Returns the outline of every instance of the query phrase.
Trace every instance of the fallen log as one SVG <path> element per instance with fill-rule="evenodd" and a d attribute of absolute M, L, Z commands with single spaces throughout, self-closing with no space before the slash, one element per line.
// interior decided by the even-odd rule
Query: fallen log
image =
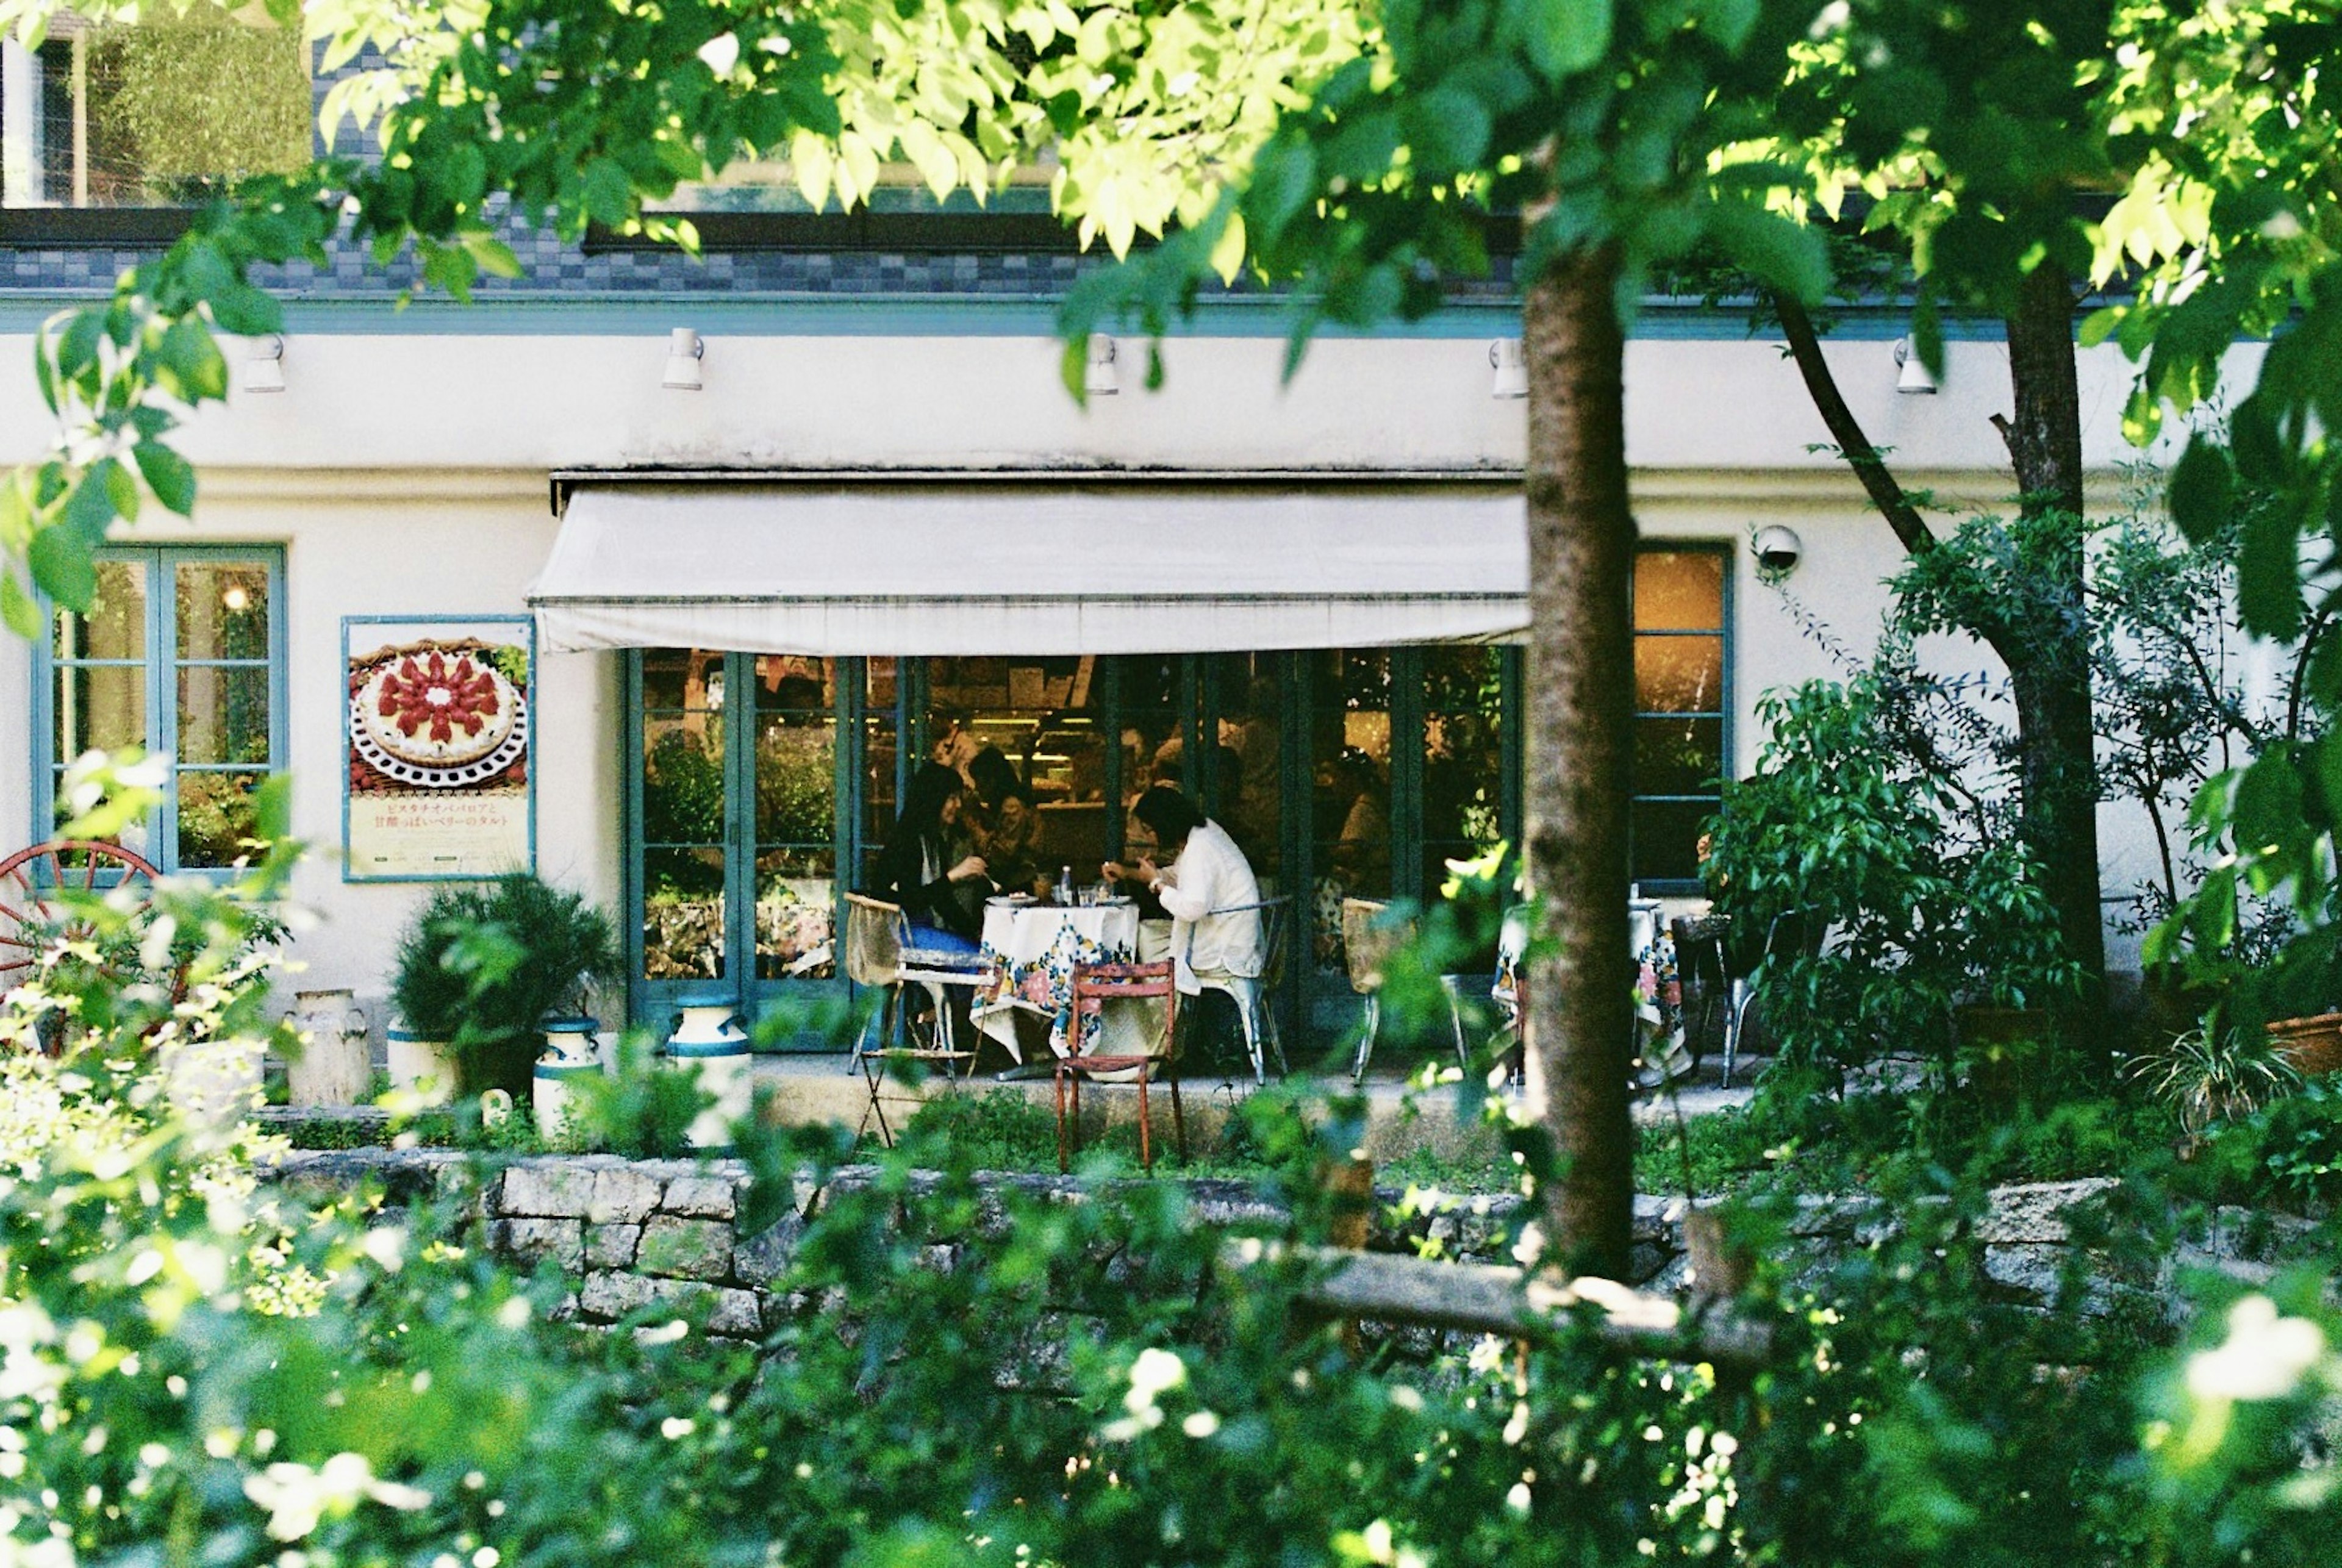
<path fill-rule="evenodd" d="M 1617 1282 L 1586 1276 L 1564 1281 L 1503 1265 L 1463 1263 L 1324 1247 L 1291 1247 L 1250 1238 L 1231 1243 L 1224 1254 L 1230 1266 L 1244 1270 L 1293 1258 L 1314 1266 L 1298 1299 L 1330 1316 L 1534 1339 L 1557 1334 L 1592 1306 L 1597 1333 L 1623 1350 L 1644 1355 L 1747 1368 L 1764 1365 L 1771 1355 L 1771 1325 L 1736 1313 L 1728 1303 L 1678 1299 L 1635 1290 Z"/>

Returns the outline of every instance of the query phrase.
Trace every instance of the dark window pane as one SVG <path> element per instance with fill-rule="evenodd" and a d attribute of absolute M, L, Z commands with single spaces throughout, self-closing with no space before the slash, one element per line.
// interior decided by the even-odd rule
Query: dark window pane
<path fill-rule="evenodd" d="M 1722 770 L 1723 721 L 1719 718 L 1646 718 L 1636 720 L 1633 787 L 1637 794 L 1698 794 L 1714 791 Z"/>
<path fill-rule="evenodd" d="M 724 854 L 720 848 L 646 850 L 644 854 L 643 979 L 715 979 L 726 977 L 726 916 Z"/>
<path fill-rule="evenodd" d="M 53 634 L 53 651 L 61 658 L 142 660 L 145 653 L 146 609 L 146 566 L 142 562 L 109 560 L 96 563 L 97 589 L 87 615 L 66 610 L 58 611 Z"/>
<path fill-rule="evenodd" d="M 645 718 L 644 830 L 646 843 L 717 845 L 725 841 L 726 812 L 723 720 L 720 714 L 698 713 Z"/>
<path fill-rule="evenodd" d="M 1660 802 L 1638 800 L 1632 806 L 1632 878 L 1636 881 L 1696 881 L 1698 876 L 1697 842 L 1708 820 L 1717 813 L 1716 802 Z"/>
<path fill-rule="evenodd" d="M 178 564 L 175 571 L 175 602 L 176 655 L 185 660 L 245 659 L 264 660 L 269 656 L 268 571 L 260 564 L 206 560 Z"/>
<path fill-rule="evenodd" d="M 143 666 L 62 666 L 55 668 L 54 682 L 55 762 L 68 763 L 92 748 L 111 750 L 146 744 L 146 671 Z"/>
<path fill-rule="evenodd" d="M 1225 654 L 1215 656 L 1214 679 L 1217 689 L 1219 757 L 1209 808 L 1242 847 L 1266 892 L 1281 874 L 1282 744 L 1282 704 L 1281 662 L 1270 654 Z"/>
<path fill-rule="evenodd" d="M 1635 642 L 1636 701 L 1639 712 L 1720 711 L 1723 701 L 1724 639 L 1720 636 L 1640 636 Z"/>
<path fill-rule="evenodd" d="M 836 973 L 833 929 L 835 905 L 835 856 L 831 849 L 772 851 L 759 855 L 756 869 L 756 973 L 762 978 L 827 978 Z"/>
<path fill-rule="evenodd" d="M 642 655 L 642 703 L 646 709 L 711 709 L 722 707 L 724 654 L 702 650 L 647 649 Z"/>
<path fill-rule="evenodd" d="M 183 666 L 177 673 L 178 760 L 186 764 L 247 764 L 265 766 L 270 761 L 270 671 L 264 667 Z"/>
<path fill-rule="evenodd" d="M 759 712 L 798 714 L 829 712 L 834 703 L 836 667 L 832 660 L 805 655 L 762 655 L 754 662 Z"/>
<path fill-rule="evenodd" d="M 1634 570 L 1634 624 L 1640 630 L 1707 630 L 1723 628 L 1726 553 L 1719 551 L 1646 550 L 1637 554 Z"/>
<path fill-rule="evenodd" d="M 225 867 L 251 849 L 247 842 L 257 830 L 253 795 L 265 775 L 260 774 L 181 770 L 175 776 L 177 804 L 177 864 L 181 867 Z"/>
<path fill-rule="evenodd" d="M 1474 711 L 1429 714 L 1426 718 L 1423 780 L 1424 834 L 1427 838 L 1466 840 L 1486 845 L 1500 836 L 1503 752 L 1496 715 Z"/>

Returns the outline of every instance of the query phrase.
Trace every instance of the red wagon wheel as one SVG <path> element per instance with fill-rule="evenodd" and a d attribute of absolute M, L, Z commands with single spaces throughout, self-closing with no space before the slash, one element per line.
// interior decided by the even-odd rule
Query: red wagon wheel
<path fill-rule="evenodd" d="M 62 939 L 84 935 L 58 897 L 60 893 L 95 892 L 122 884 L 150 884 L 158 874 L 155 867 L 134 852 L 110 842 L 57 841 L 25 848 L 0 862 L 0 995 L 28 979 L 43 954 Z"/>

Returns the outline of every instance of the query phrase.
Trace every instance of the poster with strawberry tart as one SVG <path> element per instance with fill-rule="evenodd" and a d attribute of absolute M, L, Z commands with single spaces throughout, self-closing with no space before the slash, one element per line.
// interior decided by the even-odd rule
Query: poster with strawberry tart
<path fill-rule="evenodd" d="M 533 866 L 533 625 L 527 618 L 349 617 L 344 622 L 346 760 L 345 881 L 475 879 Z"/>

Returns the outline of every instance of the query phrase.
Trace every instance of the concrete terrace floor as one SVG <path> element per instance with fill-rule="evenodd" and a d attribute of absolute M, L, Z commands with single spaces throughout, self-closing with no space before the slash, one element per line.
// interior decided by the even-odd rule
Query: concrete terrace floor
<path fill-rule="evenodd" d="M 1457 1159 L 1486 1157 L 1497 1149 L 1494 1130 L 1460 1112 L 1456 1089 L 1445 1085 L 1427 1091 L 1409 1089 L 1399 1064 L 1378 1059 L 1365 1085 L 1369 1108 L 1365 1152 L 1379 1163 L 1422 1150 Z M 864 1075 L 844 1054 L 763 1055 L 755 1059 L 756 1082 L 772 1088 L 780 1117 L 792 1124 L 826 1121 L 855 1125 L 865 1116 L 870 1094 Z M 916 1109 L 916 1100 L 950 1094 L 1016 1095 L 1053 1115 L 1056 1090 L 1050 1076 L 1003 1081 L 988 1070 L 948 1084 L 934 1076 L 916 1086 L 888 1079 L 883 1094 L 888 1120 L 897 1130 Z M 1182 1095 L 1191 1140 L 1208 1145 L 1239 1101 L 1255 1090 L 1249 1077 L 1226 1082 L 1218 1074 L 1188 1074 L 1183 1080 Z M 1677 1087 L 1676 1099 L 1686 1117 L 1744 1105 L 1754 1096 L 1750 1084 L 1762 1062 L 1746 1057 L 1736 1064 L 1731 1088 L 1720 1084 L 1720 1063 L 1711 1057 Z M 1137 1094 L 1127 1084 L 1085 1084 L 1081 1098 L 1086 1138 L 1104 1125 L 1131 1123 L 1137 1115 Z M 1282 1084 L 1330 1094 L 1349 1090 L 1347 1072 L 1316 1075 L 1296 1072 Z M 1643 1094 L 1635 1099 L 1633 1114 L 1638 1125 L 1670 1121 L 1676 1112 L 1666 1094 Z M 1150 1092 L 1157 1136 L 1169 1137 L 1168 1094 L 1158 1087 Z M 1406 1111 L 1411 1094 L 1416 1114 Z"/>

